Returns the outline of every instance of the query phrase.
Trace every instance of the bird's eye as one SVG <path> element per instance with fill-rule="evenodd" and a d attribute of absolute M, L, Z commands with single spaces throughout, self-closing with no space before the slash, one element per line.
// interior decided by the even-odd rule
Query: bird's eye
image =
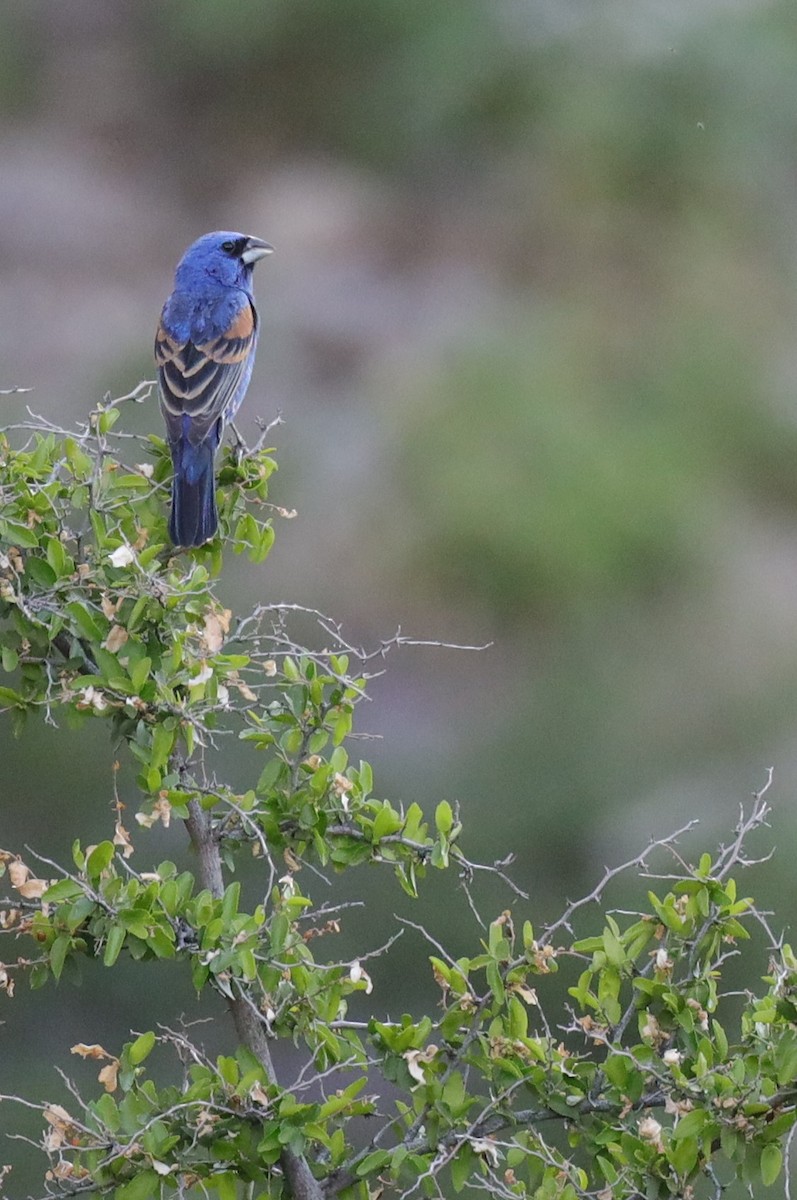
<path fill-rule="evenodd" d="M 227 253 L 233 253 L 236 247 L 236 243 L 231 240 L 227 240 L 221 244 L 221 249 Z"/>

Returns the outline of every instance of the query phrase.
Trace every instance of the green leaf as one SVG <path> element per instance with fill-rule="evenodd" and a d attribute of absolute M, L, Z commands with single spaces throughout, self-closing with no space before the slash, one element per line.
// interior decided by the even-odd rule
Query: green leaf
<path fill-rule="evenodd" d="M 96 420 L 99 431 L 103 434 L 108 433 L 116 423 L 120 416 L 120 410 L 117 408 L 106 408 L 108 409 L 99 408 Z"/>
<path fill-rule="evenodd" d="M 120 1127 L 121 1123 L 118 1107 L 112 1096 L 106 1093 L 96 1101 L 92 1103 L 93 1109 L 111 1132 L 117 1132 Z"/>
<path fill-rule="evenodd" d="M 423 812 L 417 802 L 413 802 L 407 811 L 404 827 L 404 833 L 407 838 L 414 841 L 420 841 L 424 840 L 426 832 L 426 828 L 423 822 Z"/>
<path fill-rule="evenodd" d="M 154 727 L 152 735 L 152 748 L 150 764 L 153 769 L 159 771 L 166 765 L 173 748 L 176 736 L 176 731 L 167 727 L 163 724 L 159 724 Z"/>
<path fill-rule="evenodd" d="M 23 548 L 35 548 L 39 545 L 37 533 L 26 526 L 16 521 L 6 519 L 0 522 L 0 538 L 7 543 Z"/>
<path fill-rule="evenodd" d="M 299 682 L 301 677 L 299 670 L 295 662 L 290 656 L 286 656 L 283 660 L 283 673 L 286 679 L 292 682 Z"/>
<path fill-rule="evenodd" d="M 444 800 L 437 805 L 435 812 L 435 824 L 438 832 L 445 835 L 449 833 L 453 825 L 453 813 L 450 803 Z"/>
<path fill-rule="evenodd" d="M 721 1059 L 725 1059 L 728 1053 L 728 1044 L 727 1037 L 722 1026 L 716 1020 L 712 1019 L 712 1028 L 718 1054 Z"/>
<path fill-rule="evenodd" d="M 343 1090 L 332 1095 L 321 1107 L 318 1114 L 319 1120 L 325 1120 L 343 1110 L 351 1104 L 368 1081 L 364 1076 L 355 1081 Z"/>
<path fill-rule="evenodd" d="M 56 579 L 55 573 L 50 566 L 45 560 L 32 556 L 27 559 L 26 568 L 26 573 L 37 586 L 43 589 L 48 589 L 54 586 Z"/>
<path fill-rule="evenodd" d="M 700 1133 L 709 1119 L 709 1115 L 704 1109 L 696 1108 L 680 1117 L 672 1133 L 672 1137 L 674 1141 L 693 1137 Z"/>
<path fill-rule="evenodd" d="M 525 1005 L 517 996 L 513 995 L 509 997 L 508 1006 L 508 1026 L 510 1036 L 514 1038 L 525 1038 L 528 1034 L 528 1014 Z"/>
<path fill-rule="evenodd" d="M 222 906 L 222 919 L 226 925 L 231 921 L 238 911 L 241 886 L 239 881 L 233 881 L 227 888 L 224 894 Z"/>
<path fill-rule="evenodd" d="M 614 930 L 607 926 L 604 930 L 602 937 L 603 948 L 605 952 L 607 960 L 612 966 L 619 969 L 624 967 L 627 961 L 626 952 L 624 946 Z"/>
<path fill-rule="evenodd" d="M 386 800 L 379 809 L 374 820 L 372 834 L 375 842 L 400 830 L 402 825 L 402 819 L 399 813 L 394 810 Z"/>
<path fill-rule="evenodd" d="M 46 554 L 47 561 L 57 577 L 64 574 L 67 563 L 67 557 L 62 544 L 57 538 L 50 538 L 47 543 Z"/>
<path fill-rule="evenodd" d="M 8 672 L 14 671 L 18 665 L 19 659 L 18 653 L 9 646 L 5 645 L 2 648 L 1 657 L 3 669 Z"/>
<path fill-rule="evenodd" d="M 161 1192 L 161 1179 L 154 1170 L 140 1170 L 132 1179 L 114 1189 L 114 1200 L 154 1200 L 155 1197 L 159 1197 Z"/>
<path fill-rule="evenodd" d="M 357 1165 L 356 1172 L 358 1176 L 363 1177 L 377 1173 L 380 1170 L 390 1161 L 391 1156 L 389 1151 L 385 1150 L 376 1150 L 370 1154 Z"/>
<path fill-rule="evenodd" d="M 254 533 L 251 546 L 248 551 L 248 556 L 251 562 L 256 563 L 260 563 L 264 561 L 268 555 L 275 541 L 275 531 L 269 524 Z"/>
<path fill-rule="evenodd" d="M 361 790 L 363 797 L 367 796 L 373 789 L 373 774 L 371 766 L 368 762 L 361 760 L 359 767 L 359 781 Z"/>
<path fill-rule="evenodd" d="M 503 1005 L 505 996 L 504 987 L 499 970 L 495 962 L 489 962 L 486 968 L 486 975 L 488 984 L 493 995 L 499 1004 Z"/>
<path fill-rule="evenodd" d="M 788 1029 L 784 1034 L 775 1048 L 774 1059 L 778 1085 L 783 1087 L 792 1083 L 797 1076 L 797 1034 Z"/>
<path fill-rule="evenodd" d="M 61 934 L 56 939 L 49 951 L 49 957 L 50 967 L 56 980 L 60 979 L 64 964 L 71 945 L 71 937 L 67 934 Z"/>
<path fill-rule="evenodd" d="M 350 710 L 341 706 L 333 724 L 332 736 L 334 745 L 339 746 L 351 731 L 352 719 L 352 714 Z"/>
<path fill-rule="evenodd" d="M 114 925 L 109 932 L 106 942 L 103 958 L 104 966 L 109 967 L 114 965 L 118 958 L 125 940 L 126 931 L 124 927 L 120 925 Z"/>
<path fill-rule="evenodd" d="M 66 610 L 72 617 L 80 635 L 94 642 L 101 642 L 104 638 L 107 631 L 102 629 L 93 615 L 85 604 L 74 600 L 65 606 Z"/>
<path fill-rule="evenodd" d="M 762 1181 L 765 1186 L 771 1186 L 777 1179 L 782 1169 L 783 1155 L 779 1146 L 773 1143 L 766 1146 L 762 1152 L 760 1165 Z"/>
<path fill-rule="evenodd" d="M 477 1164 L 477 1157 L 470 1144 L 465 1142 L 455 1156 L 450 1165 L 451 1179 L 454 1190 L 457 1194 L 462 1191 Z"/>
<path fill-rule="evenodd" d="M 155 1042 L 155 1035 L 153 1031 L 148 1031 L 137 1038 L 133 1043 L 129 1045 L 127 1053 L 130 1061 L 133 1065 L 137 1065 L 144 1061 L 153 1049 Z"/>
<path fill-rule="evenodd" d="M 149 677 L 152 665 L 152 659 L 146 656 L 130 667 L 130 677 L 133 688 L 136 693 L 140 692 Z"/>
<path fill-rule="evenodd" d="M 699 1144 L 696 1137 L 685 1137 L 679 1140 L 673 1140 L 668 1148 L 667 1156 L 678 1175 L 689 1175 L 693 1170 L 697 1162 L 699 1150 Z"/>
<path fill-rule="evenodd" d="M 579 953 L 594 954 L 595 952 L 603 949 L 603 938 L 599 936 L 591 936 L 574 942 L 572 946 L 573 951 Z"/>
<path fill-rule="evenodd" d="M 104 841 L 95 846 L 88 858 L 86 866 L 86 870 L 89 877 L 92 881 L 98 880 L 103 871 L 107 869 L 111 862 L 114 856 L 114 847 L 112 842 L 108 841 Z"/>
<path fill-rule="evenodd" d="M 56 904 L 64 901 L 74 899 L 84 894 L 80 884 L 70 879 L 62 879 L 57 882 L 48 888 L 42 896 L 42 902 Z"/>
<path fill-rule="evenodd" d="M 634 1067 L 630 1060 L 624 1056 L 617 1054 L 610 1054 L 604 1064 L 604 1071 L 607 1077 L 614 1086 L 624 1092 L 627 1087 L 629 1077 L 634 1074 Z"/>
<path fill-rule="evenodd" d="M 238 1190 L 236 1179 L 236 1175 L 232 1172 L 223 1172 L 225 1173 L 216 1174 L 208 1181 L 216 1191 L 220 1200 L 237 1200 Z"/>

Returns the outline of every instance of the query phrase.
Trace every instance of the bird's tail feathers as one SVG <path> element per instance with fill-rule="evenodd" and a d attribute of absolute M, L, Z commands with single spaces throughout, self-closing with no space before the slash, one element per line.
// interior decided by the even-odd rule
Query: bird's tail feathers
<path fill-rule="evenodd" d="M 169 534 L 174 545 L 180 547 L 200 546 L 213 536 L 218 526 L 215 492 L 214 463 L 215 447 L 211 438 L 194 446 L 184 437 L 172 446 L 174 469 Z"/>

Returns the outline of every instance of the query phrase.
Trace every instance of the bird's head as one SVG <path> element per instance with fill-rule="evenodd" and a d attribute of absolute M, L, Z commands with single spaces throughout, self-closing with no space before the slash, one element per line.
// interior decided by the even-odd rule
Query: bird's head
<path fill-rule="evenodd" d="M 259 238 L 229 231 L 217 231 L 204 235 L 191 245 L 180 260 L 176 270 L 175 281 L 178 288 L 189 287 L 210 277 L 223 286 L 250 290 L 253 268 L 256 262 L 273 252 L 273 247 Z"/>

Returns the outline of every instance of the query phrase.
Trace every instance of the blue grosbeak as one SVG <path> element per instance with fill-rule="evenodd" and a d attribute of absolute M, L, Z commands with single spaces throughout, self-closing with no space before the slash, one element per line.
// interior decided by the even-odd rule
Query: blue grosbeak
<path fill-rule="evenodd" d="M 156 335 L 155 350 L 161 403 L 174 470 L 169 535 L 175 546 L 199 546 L 213 536 L 218 524 L 215 496 L 214 459 L 225 423 L 232 420 L 243 399 L 251 377 L 258 332 L 258 318 L 252 293 L 253 265 L 273 249 L 263 240 L 237 233 L 220 231 L 206 234 L 189 247 L 176 268 L 174 289 L 163 308 Z"/>

